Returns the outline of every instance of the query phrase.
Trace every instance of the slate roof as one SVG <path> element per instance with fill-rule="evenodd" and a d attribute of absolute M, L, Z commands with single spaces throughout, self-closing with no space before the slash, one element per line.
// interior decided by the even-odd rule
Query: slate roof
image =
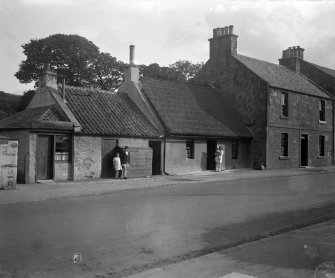
<path fill-rule="evenodd" d="M 236 59 L 246 66 L 271 86 L 288 90 L 302 93 L 319 97 L 330 98 L 324 91 L 314 84 L 301 74 L 295 72 L 283 66 L 252 58 L 237 54 Z"/>
<path fill-rule="evenodd" d="M 329 75 L 335 78 L 335 70 L 321 66 L 310 62 L 304 60 L 304 62 L 305 62 L 319 69 Z"/>
<path fill-rule="evenodd" d="M 233 105 L 228 99 L 224 99 L 218 91 L 208 86 L 199 85 L 153 79 L 149 78 L 142 78 L 142 91 L 149 101 L 165 126 L 167 133 L 171 135 L 229 137 L 251 137 L 251 135 L 246 127 L 241 124 L 242 122 L 237 112 L 233 109 Z"/>
<path fill-rule="evenodd" d="M 67 119 L 62 114 L 59 110 L 56 105 L 51 105 L 47 106 L 33 108 L 29 108 L 13 115 L 0 121 L 0 128 L 7 129 L 32 129 L 30 128 L 39 129 L 64 129 L 71 130 L 73 127 L 72 123 L 67 122 Z"/>
<path fill-rule="evenodd" d="M 95 89 L 66 86 L 66 91 L 65 89 L 67 105 L 82 127 L 81 133 L 89 135 L 105 135 L 137 137 L 158 137 L 159 135 L 158 131 L 154 128 L 135 104 L 126 94 L 122 93 L 111 92 Z M 61 94 L 61 86 L 57 91 L 51 88 L 48 89 L 53 93 Z"/>

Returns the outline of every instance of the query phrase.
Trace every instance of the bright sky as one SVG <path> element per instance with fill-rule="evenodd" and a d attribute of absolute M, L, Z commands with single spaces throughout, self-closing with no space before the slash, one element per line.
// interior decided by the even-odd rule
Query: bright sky
<path fill-rule="evenodd" d="M 24 91 L 33 88 L 32 84 L 20 84 L 14 75 L 18 70 L 20 62 L 25 59 L 21 45 L 27 43 L 32 39 L 40 39 L 56 33 L 77 34 L 85 37 L 97 45 L 101 51 L 108 52 L 121 61 L 128 62 L 130 43 L 135 45 L 135 58 L 138 64 L 158 63 L 162 66 L 167 66 L 181 59 L 186 59 L 193 62 L 208 61 L 209 45 L 208 40 L 212 35 L 212 28 L 234 25 L 234 31 L 238 36 L 238 53 L 275 63 L 287 47 L 299 45 L 305 49 L 305 60 L 335 69 L 335 1 L 246 1 L 204 0 L 46 0 L 0 0 L 0 91 L 20 94 Z"/>

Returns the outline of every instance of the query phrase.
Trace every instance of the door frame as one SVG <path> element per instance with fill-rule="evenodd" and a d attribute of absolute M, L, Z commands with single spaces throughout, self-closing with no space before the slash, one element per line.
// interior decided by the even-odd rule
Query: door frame
<path fill-rule="evenodd" d="M 39 135 L 40 136 L 46 136 L 50 138 L 49 141 L 49 155 L 50 155 L 48 163 L 48 167 L 50 171 L 50 177 L 44 180 L 54 179 L 55 166 L 54 155 L 54 135 L 52 134 L 47 134 L 39 133 L 37 134 L 36 135 L 36 141 L 35 160 L 35 181 L 40 180 L 37 178 L 38 164 L 37 151 L 38 145 L 37 147 Z"/>
<path fill-rule="evenodd" d="M 217 139 L 207 139 L 207 155 L 206 166 L 206 170 L 215 170 L 215 166 L 216 168 L 214 157 L 215 159 L 215 152 L 218 141 Z M 210 146 L 212 146 L 211 148 L 210 150 Z"/>

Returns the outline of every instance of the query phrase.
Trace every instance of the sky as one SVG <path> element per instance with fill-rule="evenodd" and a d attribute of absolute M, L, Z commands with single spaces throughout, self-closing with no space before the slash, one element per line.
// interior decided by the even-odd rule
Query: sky
<path fill-rule="evenodd" d="M 194 63 L 209 60 L 209 39 L 214 28 L 234 25 L 234 32 L 238 37 L 238 53 L 277 64 L 283 50 L 298 45 L 305 49 L 304 59 L 335 70 L 335 1 L 327 1 L 317 0 L 313 1 L 293 0 L 282 1 L 278 0 L 259 1 L 243 0 L 238 1 L 212 0 L 0 0 L 0 90 L 9 93 L 21 94 L 25 91 L 33 88 L 33 84 L 21 84 L 14 75 L 18 71 L 20 62 L 26 59 L 21 46 L 33 39 L 41 39 L 53 34 L 77 34 L 90 40 L 104 52 L 108 52 L 119 60 L 129 62 L 129 45 L 135 44 L 135 59 L 138 64 L 158 63 L 162 66 L 167 66 L 179 60 L 188 60 Z"/>

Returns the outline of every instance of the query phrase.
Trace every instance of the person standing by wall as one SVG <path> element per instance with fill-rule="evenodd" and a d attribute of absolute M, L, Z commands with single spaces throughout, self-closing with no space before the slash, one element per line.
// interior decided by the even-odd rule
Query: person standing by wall
<path fill-rule="evenodd" d="M 113 159 L 113 164 L 115 172 L 115 179 L 121 178 L 122 174 L 122 169 L 121 162 L 120 158 L 119 153 L 116 153 L 116 155 Z"/>
<path fill-rule="evenodd" d="M 125 146 L 123 150 L 121 158 L 122 170 L 122 176 L 121 178 L 127 179 L 127 171 L 129 167 L 130 163 L 130 155 L 129 151 L 128 146 Z"/>

